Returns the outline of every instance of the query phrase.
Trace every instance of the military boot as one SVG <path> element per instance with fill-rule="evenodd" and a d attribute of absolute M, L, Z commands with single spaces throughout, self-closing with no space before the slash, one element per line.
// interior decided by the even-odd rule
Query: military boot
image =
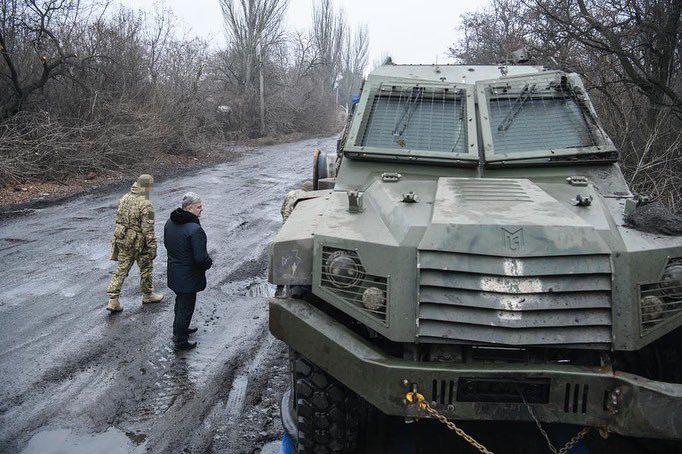
<path fill-rule="evenodd" d="M 106 309 L 112 313 L 115 313 L 123 311 L 123 307 L 120 303 L 118 297 L 114 297 L 116 298 L 110 298 L 107 306 Z"/>
<path fill-rule="evenodd" d="M 142 303 L 144 304 L 149 303 L 157 303 L 163 300 L 164 296 L 163 294 L 159 294 L 151 292 L 143 295 Z"/>

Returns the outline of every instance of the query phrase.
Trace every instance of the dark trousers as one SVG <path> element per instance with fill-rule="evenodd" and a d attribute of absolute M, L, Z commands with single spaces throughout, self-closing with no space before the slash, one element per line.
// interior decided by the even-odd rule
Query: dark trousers
<path fill-rule="evenodd" d="M 173 326 L 173 334 L 176 342 L 186 342 L 188 339 L 188 333 L 187 333 L 195 307 L 197 293 L 178 293 L 176 295 L 174 311 L 175 316 Z"/>

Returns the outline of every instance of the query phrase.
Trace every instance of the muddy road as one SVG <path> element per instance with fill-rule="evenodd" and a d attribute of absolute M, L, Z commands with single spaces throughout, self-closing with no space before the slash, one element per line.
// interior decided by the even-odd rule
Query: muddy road
<path fill-rule="evenodd" d="M 185 191 L 193 190 L 203 196 L 205 209 L 202 218 L 215 266 L 208 272 L 209 287 L 199 295 L 193 324 L 200 328 L 196 336 L 200 348 L 178 355 L 171 349 L 172 293 L 165 286 L 166 255 L 162 244 L 155 262 L 154 279 L 156 288 L 167 295 L 162 304 L 141 306 L 138 271 L 135 266 L 124 286 L 121 301 L 126 310 L 112 317 L 105 310 L 107 285 L 115 264 L 108 259 L 113 220 L 120 193 L 90 195 L 1 222 L 0 227 L 0 452 L 47 452 L 63 439 L 72 452 L 127 452 L 135 450 L 157 452 L 255 452 L 281 435 L 277 400 L 286 385 L 286 349 L 268 334 L 266 300 L 272 289 L 266 284 L 267 246 L 281 224 L 280 205 L 287 190 L 299 186 L 311 167 L 311 151 L 315 146 L 332 152 L 336 139 L 328 138 L 267 147 L 245 152 L 240 159 L 157 184 L 152 197 L 157 216 L 156 235 L 161 240 L 164 222 Z"/>
<path fill-rule="evenodd" d="M 112 317 L 104 309 L 107 301 L 106 288 L 115 264 L 108 259 L 114 216 L 121 191 L 109 194 L 93 194 L 0 222 L 0 452 L 49 453 L 274 453 L 283 430 L 279 420 L 279 399 L 288 382 L 286 346 L 270 336 L 267 329 L 267 298 L 274 290 L 266 283 L 267 247 L 281 224 L 280 205 L 287 190 L 298 187 L 310 172 L 312 148 L 333 151 L 335 137 L 259 148 L 245 152 L 240 159 L 158 183 L 152 197 L 157 213 L 157 237 L 161 239 L 164 222 L 185 191 L 193 190 L 204 197 L 203 221 L 215 266 L 208 272 L 209 287 L 199 295 L 193 323 L 200 330 L 194 335 L 200 346 L 192 352 L 176 353 L 172 348 L 173 295 L 165 286 L 166 255 L 161 245 L 154 269 L 155 286 L 167 296 L 162 304 L 141 306 L 138 268 L 134 267 L 121 295 L 125 311 Z M 434 423 L 403 424 L 399 419 L 378 418 L 372 424 L 366 452 L 424 452 L 474 452 Z M 472 432 L 498 452 L 546 452 L 544 442 L 533 425 L 497 425 L 472 428 Z M 606 445 L 593 436 L 590 445 L 605 447 L 604 451 L 647 452 L 648 443 L 636 444 L 614 437 Z M 556 435 L 571 437 L 575 428 Z"/>

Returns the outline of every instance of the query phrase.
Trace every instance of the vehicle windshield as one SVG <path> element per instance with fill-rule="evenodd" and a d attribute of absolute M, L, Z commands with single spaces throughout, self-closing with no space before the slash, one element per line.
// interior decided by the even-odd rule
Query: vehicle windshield
<path fill-rule="evenodd" d="M 488 98 L 488 107 L 490 118 L 490 127 L 495 155 L 511 155 L 521 153 L 552 150 L 597 146 L 583 109 L 570 94 L 557 87 L 537 93 L 535 85 L 526 84 L 516 92 L 506 91 L 497 95 L 493 92 Z"/>
<path fill-rule="evenodd" d="M 419 158 L 451 159 L 458 162 L 480 160 L 486 162 L 551 158 L 555 161 L 583 156 L 594 159 L 594 153 L 613 154 L 613 146 L 598 126 L 580 81 L 571 79 L 558 72 L 538 75 L 512 77 L 505 79 L 480 81 L 469 85 L 389 84 L 384 82 L 371 86 L 362 105 L 362 115 L 356 120 L 350 146 L 355 152 L 415 156 Z M 479 157 L 479 137 L 485 141 Z"/>
<path fill-rule="evenodd" d="M 458 153 L 468 152 L 467 141 L 467 130 L 464 120 L 466 115 L 464 98 L 459 92 L 450 90 L 428 91 L 421 87 L 413 87 L 404 89 L 393 89 L 381 92 L 372 98 L 367 124 L 360 145 L 387 149 L 402 149 Z"/>

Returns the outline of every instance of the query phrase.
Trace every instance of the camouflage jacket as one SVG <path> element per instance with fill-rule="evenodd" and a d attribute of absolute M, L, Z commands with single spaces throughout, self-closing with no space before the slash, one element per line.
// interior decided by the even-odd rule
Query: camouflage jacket
<path fill-rule="evenodd" d="M 114 235 L 114 240 L 120 248 L 127 250 L 141 251 L 146 249 L 150 249 L 156 252 L 157 244 L 154 231 L 154 222 L 155 216 L 153 206 L 145 194 L 145 189 L 134 184 L 130 192 L 123 196 L 120 200 L 116 218 L 116 225 Z"/>

